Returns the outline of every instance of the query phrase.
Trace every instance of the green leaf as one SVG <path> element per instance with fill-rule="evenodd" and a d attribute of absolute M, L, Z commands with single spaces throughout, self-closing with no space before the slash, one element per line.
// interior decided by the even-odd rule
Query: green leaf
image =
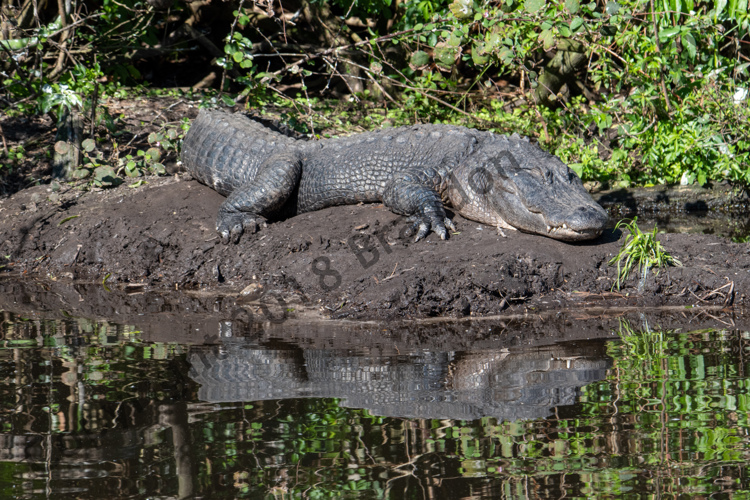
<path fill-rule="evenodd" d="M 238 63 L 242 61 L 244 58 L 244 53 L 240 51 L 237 51 L 232 54 L 232 56 L 233 60 Z"/>
<path fill-rule="evenodd" d="M 515 57 L 515 53 L 512 49 L 504 47 L 499 51 L 498 56 L 503 63 L 507 65 L 511 65 Z"/>
<path fill-rule="evenodd" d="M 574 164 L 568 164 L 568 166 L 580 177 L 584 176 L 583 175 L 583 164 L 581 163 L 576 163 Z"/>
<path fill-rule="evenodd" d="M 457 19 L 467 19 L 473 17 L 473 0 L 454 0 L 449 7 L 450 10 L 454 15 Z"/>
<path fill-rule="evenodd" d="M 617 14 L 620 8 L 620 5 L 615 1 L 608 1 L 605 8 L 607 14 L 611 16 Z"/>
<path fill-rule="evenodd" d="M 475 44 L 472 48 L 471 55 L 473 61 L 475 65 L 480 66 L 487 64 L 489 61 L 489 56 L 485 54 L 484 45 L 479 45 Z"/>
<path fill-rule="evenodd" d="M 66 222 L 76 218 L 80 217 L 80 215 L 72 215 L 61 220 L 58 224 L 58 226 L 60 226 Z"/>
<path fill-rule="evenodd" d="M 524 6 L 525 9 L 528 13 L 533 14 L 537 12 L 543 8 L 546 4 L 546 0 L 526 0 Z"/>
<path fill-rule="evenodd" d="M 157 162 L 159 161 L 161 157 L 161 153 L 159 149 L 154 147 L 153 148 L 149 148 L 146 152 L 146 156 L 152 161 Z"/>
<path fill-rule="evenodd" d="M 582 18 L 578 17 L 574 18 L 570 25 L 570 29 L 575 33 L 576 32 L 582 27 L 584 23 Z"/>
<path fill-rule="evenodd" d="M 68 153 L 70 149 L 70 145 L 67 142 L 63 141 L 59 141 L 55 143 L 54 148 L 55 152 L 60 155 L 64 155 Z"/>
<path fill-rule="evenodd" d="M 416 51 L 411 55 L 410 62 L 411 66 L 418 68 L 425 66 L 429 63 L 430 57 L 426 52 L 422 51 Z"/>
<path fill-rule="evenodd" d="M 569 13 L 574 15 L 579 11 L 580 5 L 579 0 L 565 0 L 565 7 Z"/>
<path fill-rule="evenodd" d="M 101 166 L 94 169 L 94 174 L 95 180 L 99 182 L 101 185 L 108 186 L 117 184 L 119 181 L 112 167 L 108 166 Z"/>
<path fill-rule="evenodd" d="M 718 17 L 722 12 L 726 6 L 727 4 L 727 0 L 716 0 L 715 3 L 715 8 L 716 16 Z"/>
<path fill-rule="evenodd" d="M 448 44 L 454 47 L 459 47 L 462 43 L 462 33 L 460 30 L 456 30 L 450 34 L 450 36 L 447 41 Z"/>
<path fill-rule="evenodd" d="M 694 38 L 690 33 L 686 33 L 681 37 L 683 46 L 687 51 L 691 59 L 695 59 L 697 52 L 696 42 Z"/>
<path fill-rule="evenodd" d="M 537 39 L 543 43 L 544 49 L 545 51 L 551 49 L 555 43 L 555 39 L 553 34 L 551 30 L 544 30 Z"/>
<path fill-rule="evenodd" d="M 435 48 L 434 57 L 435 59 L 442 67 L 447 68 L 451 67 L 455 62 L 456 58 L 458 54 L 458 50 L 454 47 L 446 45 L 440 45 Z"/>
<path fill-rule="evenodd" d="M 570 29 L 567 25 L 563 23 L 558 28 L 560 35 L 561 36 L 566 38 L 571 36 L 572 34 L 571 30 Z"/>
<path fill-rule="evenodd" d="M 617 33 L 617 28 L 611 25 L 602 25 L 600 29 L 602 35 L 605 36 L 615 36 Z"/>
<path fill-rule="evenodd" d="M 660 41 L 665 41 L 673 37 L 680 32 L 681 28 L 679 27 L 671 27 L 659 31 L 659 37 Z"/>
<path fill-rule="evenodd" d="M 80 168 L 73 171 L 72 176 L 75 179 L 82 179 L 87 177 L 91 174 L 89 170 L 84 168 Z"/>
<path fill-rule="evenodd" d="M 95 141 L 89 138 L 82 141 L 81 146 L 84 151 L 89 152 L 93 151 L 95 148 Z"/>

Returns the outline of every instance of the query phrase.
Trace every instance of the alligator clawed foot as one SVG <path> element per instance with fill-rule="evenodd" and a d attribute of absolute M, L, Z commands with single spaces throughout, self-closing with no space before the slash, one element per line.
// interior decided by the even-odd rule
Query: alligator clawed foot
<path fill-rule="evenodd" d="M 217 231 L 221 239 L 222 244 L 229 244 L 230 240 L 234 244 L 238 243 L 242 234 L 247 233 L 252 234 L 258 231 L 258 229 L 266 226 L 265 220 L 257 215 L 249 213 L 236 212 L 234 213 L 220 213 L 217 223 Z"/>
<path fill-rule="evenodd" d="M 413 224 L 410 230 L 410 234 L 416 231 L 416 236 L 414 241 L 417 242 L 426 237 L 429 233 L 431 231 L 435 232 L 442 240 L 446 240 L 448 237 L 448 232 L 447 228 L 455 232 L 456 228 L 452 221 L 449 218 L 445 217 L 441 220 L 437 217 L 421 217 L 415 216 L 411 218 Z"/>

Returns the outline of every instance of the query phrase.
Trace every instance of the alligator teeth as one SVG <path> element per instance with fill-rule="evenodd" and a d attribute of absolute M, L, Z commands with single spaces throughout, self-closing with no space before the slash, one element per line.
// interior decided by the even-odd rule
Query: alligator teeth
<path fill-rule="evenodd" d="M 548 224 L 546 228 L 548 233 L 550 233 L 551 229 L 551 225 L 550 227 Z"/>
<path fill-rule="evenodd" d="M 563 229 L 567 229 L 567 226 L 564 222 L 562 226 Z"/>

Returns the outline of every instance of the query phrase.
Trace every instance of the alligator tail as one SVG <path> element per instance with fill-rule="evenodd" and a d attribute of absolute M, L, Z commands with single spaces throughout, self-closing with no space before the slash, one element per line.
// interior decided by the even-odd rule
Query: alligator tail
<path fill-rule="evenodd" d="M 278 152 L 288 153 L 298 148 L 296 140 L 274 131 L 240 114 L 231 114 L 220 111 L 208 111 L 202 110 L 194 121 L 183 141 L 181 157 L 184 167 L 199 181 L 211 187 L 221 194 L 225 196 L 255 177 L 261 164 Z"/>

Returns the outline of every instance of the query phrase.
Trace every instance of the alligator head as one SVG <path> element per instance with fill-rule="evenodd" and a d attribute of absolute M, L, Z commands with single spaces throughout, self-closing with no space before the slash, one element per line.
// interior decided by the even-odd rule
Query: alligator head
<path fill-rule="evenodd" d="M 567 241 L 591 239 L 601 234 L 608 220 L 607 212 L 594 201 L 575 172 L 557 158 L 524 139 L 515 135 L 511 137 L 497 136 L 483 143 L 456 168 L 448 181 L 447 196 L 453 207 L 464 217 L 501 228 L 515 229 Z"/>

